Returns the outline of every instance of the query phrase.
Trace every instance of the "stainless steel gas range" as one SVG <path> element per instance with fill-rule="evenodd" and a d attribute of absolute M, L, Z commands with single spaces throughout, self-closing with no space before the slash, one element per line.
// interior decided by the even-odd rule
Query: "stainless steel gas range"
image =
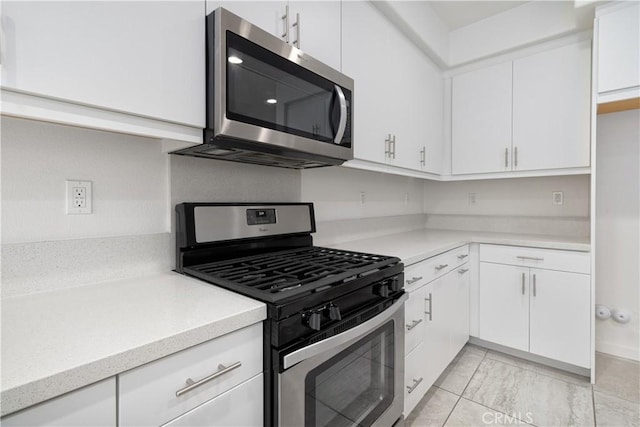
<path fill-rule="evenodd" d="M 391 426 L 401 420 L 403 407 L 404 337 L 403 327 L 404 317 L 403 265 L 398 258 L 318 247 L 313 246 L 311 233 L 315 232 L 313 203 L 274 204 L 183 203 L 176 206 L 177 236 L 177 271 L 265 302 L 268 316 L 264 324 L 265 426 Z"/>

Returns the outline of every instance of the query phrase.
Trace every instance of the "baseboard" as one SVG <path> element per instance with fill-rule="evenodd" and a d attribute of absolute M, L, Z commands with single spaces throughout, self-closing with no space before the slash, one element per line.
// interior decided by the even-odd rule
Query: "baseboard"
<path fill-rule="evenodd" d="M 632 360 L 636 361 L 640 361 L 640 349 L 631 346 L 627 346 L 609 342 L 600 342 L 596 341 L 596 351 L 602 353 L 618 357 Z"/>
<path fill-rule="evenodd" d="M 501 352 L 513 356 L 533 362 L 541 364 L 572 373 L 590 378 L 591 374 L 591 370 L 586 368 L 551 359 L 501 345 L 490 342 L 474 337 L 470 337 L 469 342 L 472 344 L 477 345 L 492 350 Z"/>

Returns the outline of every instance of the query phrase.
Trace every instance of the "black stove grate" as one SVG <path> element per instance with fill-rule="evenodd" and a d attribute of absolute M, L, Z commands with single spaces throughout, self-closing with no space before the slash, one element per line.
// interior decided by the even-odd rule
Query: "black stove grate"
<path fill-rule="evenodd" d="M 269 300 L 278 299 L 278 294 L 287 297 L 291 295 L 315 290 L 347 281 L 375 272 L 384 267 L 399 262 L 398 258 L 318 247 L 309 247 L 299 249 L 289 250 L 191 266 L 184 270 L 215 284 L 222 285 L 243 293 L 270 295 Z"/>

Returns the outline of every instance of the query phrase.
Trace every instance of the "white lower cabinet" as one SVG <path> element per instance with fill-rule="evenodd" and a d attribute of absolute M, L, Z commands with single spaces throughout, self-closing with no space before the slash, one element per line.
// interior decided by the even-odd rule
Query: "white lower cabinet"
<path fill-rule="evenodd" d="M 248 380 L 261 374 L 263 370 L 262 338 L 263 334 L 262 324 L 258 323 L 131 370 L 119 375 L 118 395 L 119 399 L 119 426 L 159 426 L 187 414 L 201 405 L 211 403 L 211 409 L 202 413 L 220 411 L 220 404 L 213 403 L 216 399 Z M 243 419 L 248 411 L 258 413 L 262 418 L 262 402 L 263 396 L 261 388 L 251 400 L 239 405 L 228 406 L 227 420 Z M 226 420 L 209 419 L 203 424 L 192 423 L 191 425 L 228 425 Z M 204 415 L 197 414 L 188 420 L 201 419 Z"/>
<path fill-rule="evenodd" d="M 535 250 L 535 257 L 528 248 L 487 245 L 480 245 L 480 256 L 479 338 L 487 341 L 581 367 L 590 368 L 591 330 L 591 297 L 589 267 L 589 254 L 569 251 Z M 568 271 L 559 271 L 539 267 L 552 266 L 560 269 L 563 264 Z M 517 260 L 517 265 L 499 264 L 508 259 Z"/>
<path fill-rule="evenodd" d="M 216 426 L 236 426 L 240 427 L 263 426 L 263 374 L 259 374 L 243 384 L 239 385 L 217 397 L 166 424 L 167 427 Z"/>
<path fill-rule="evenodd" d="M 116 426 L 116 379 L 112 377 L 26 409 L 17 413 L 1 418 L 0 424 L 7 427 L 20 426 L 77 426 L 81 427 L 88 426 Z"/>
<path fill-rule="evenodd" d="M 405 392 L 404 415 L 408 415 L 468 340 L 469 336 L 469 279 L 468 246 L 464 246 L 405 268 L 405 274 L 409 298 L 405 306 Z"/>

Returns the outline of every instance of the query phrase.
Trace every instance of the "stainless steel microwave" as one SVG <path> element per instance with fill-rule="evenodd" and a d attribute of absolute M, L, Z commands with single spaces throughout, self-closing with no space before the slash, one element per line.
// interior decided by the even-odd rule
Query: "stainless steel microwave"
<path fill-rule="evenodd" d="M 222 8 L 218 8 L 207 17 L 207 75 L 206 128 L 204 132 L 204 144 L 177 152 L 181 154 L 299 169 L 341 164 L 353 158 L 353 80 L 291 45 Z"/>

